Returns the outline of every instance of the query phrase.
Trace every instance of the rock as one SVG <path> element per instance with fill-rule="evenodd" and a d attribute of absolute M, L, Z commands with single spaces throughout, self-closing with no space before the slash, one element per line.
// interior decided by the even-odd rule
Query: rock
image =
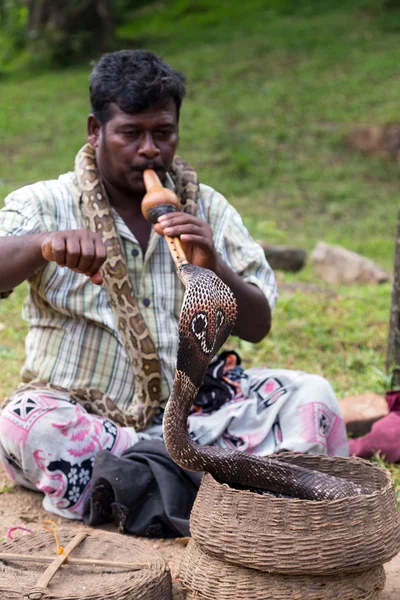
<path fill-rule="evenodd" d="M 367 154 L 374 154 L 379 156 L 386 155 L 396 158 L 400 158 L 400 123 L 388 123 L 381 125 L 374 125 L 358 127 L 349 134 L 347 138 L 347 143 L 353 148 Z"/>
<path fill-rule="evenodd" d="M 305 250 L 298 248 L 281 245 L 273 245 L 259 240 L 259 243 L 263 249 L 267 260 L 273 270 L 280 270 L 294 272 L 301 270 L 305 265 L 307 258 L 307 254 Z"/>
<path fill-rule="evenodd" d="M 389 413 L 388 405 L 384 397 L 372 392 L 368 392 L 360 395 L 350 396 L 338 400 L 342 411 L 347 431 L 353 435 L 358 437 L 364 435 L 369 432 L 372 426 L 375 422 Z"/>
<path fill-rule="evenodd" d="M 356 253 L 348 250 L 340 246 L 332 246 L 321 241 L 316 244 L 311 256 L 314 271 L 328 284 L 357 284 L 361 283 L 376 284 L 383 283 L 391 280 L 392 276 L 371 260 Z"/>

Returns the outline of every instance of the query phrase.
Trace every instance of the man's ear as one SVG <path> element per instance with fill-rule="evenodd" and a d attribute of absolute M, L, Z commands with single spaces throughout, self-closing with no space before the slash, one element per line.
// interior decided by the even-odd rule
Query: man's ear
<path fill-rule="evenodd" d="M 87 126 L 88 138 L 89 143 L 94 147 L 97 148 L 99 144 L 100 134 L 101 128 L 101 124 L 96 118 L 93 114 L 89 114 Z"/>

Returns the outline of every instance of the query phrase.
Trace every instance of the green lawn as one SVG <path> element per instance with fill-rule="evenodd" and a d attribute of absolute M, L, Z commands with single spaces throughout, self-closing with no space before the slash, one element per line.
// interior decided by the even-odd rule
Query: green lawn
<path fill-rule="evenodd" d="M 195 165 L 202 180 L 224 193 L 242 214 L 253 237 L 271 242 L 298 245 L 310 251 L 319 239 L 363 253 L 388 269 L 392 269 L 399 192 L 398 164 L 387 158 L 365 157 L 350 150 L 345 143 L 345 135 L 357 125 L 400 120 L 400 10 L 385 11 L 375 0 L 351 0 L 339 2 L 324 0 L 250 0 L 246 3 L 204 0 L 178 0 L 152 4 L 129 16 L 120 31 L 121 47 L 142 47 L 154 50 L 187 75 L 188 95 L 182 110 L 180 153 Z M 274 316 L 272 334 L 257 347 L 235 341 L 247 363 L 283 366 L 317 372 L 329 378 L 338 395 L 385 390 L 385 357 L 391 288 L 389 284 L 377 287 L 360 286 L 332 289 L 320 282 L 309 266 L 299 275 L 278 275 L 283 288 Z M 85 123 L 89 108 L 87 90 L 90 62 L 62 72 L 41 72 L 21 68 L 22 60 L 0 82 L 0 197 L 17 187 L 39 179 L 50 178 L 72 168 L 76 151 L 85 141 Z M 26 329 L 19 316 L 24 289 L 0 304 L 0 396 L 12 391 L 23 357 L 23 339 Z M 298 281 L 304 289 L 295 289 Z"/>

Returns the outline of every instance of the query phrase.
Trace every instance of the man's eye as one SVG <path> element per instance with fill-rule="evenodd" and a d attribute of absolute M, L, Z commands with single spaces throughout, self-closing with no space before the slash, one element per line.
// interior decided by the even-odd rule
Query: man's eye
<path fill-rule="evenodd" d="M 169 137 L 173 134 L 173 130 L 159 130 L 155 132 L 155 136 L 160 139 Z"/>
<path fill-rule="evenodd" d="M 122 131 L 122 135 L 128 137 L 137 137 L 139 134 L 140 133 L 136 130 L 130 129 L 132 130 L 126 130 Z"/>

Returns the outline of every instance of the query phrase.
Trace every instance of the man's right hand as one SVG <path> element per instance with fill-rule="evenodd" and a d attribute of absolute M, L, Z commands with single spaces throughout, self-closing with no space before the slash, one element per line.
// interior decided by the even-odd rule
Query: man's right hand
<path fill-rule="evenodd" d="M 76 230 L 59 231 L 43 234 L 40 239 L 41 252 L 44 259 L 48 261 L 53 261 L 61 267 L 67 267 L 73 271 L 87 275 L 94 284 L 101 285 L 103 282 L 103 277 L 99 270 L 106 259 L 106 249 L 101 237 L 99 234 L 91 232 L 85 229 L 78 229 Z"/>

